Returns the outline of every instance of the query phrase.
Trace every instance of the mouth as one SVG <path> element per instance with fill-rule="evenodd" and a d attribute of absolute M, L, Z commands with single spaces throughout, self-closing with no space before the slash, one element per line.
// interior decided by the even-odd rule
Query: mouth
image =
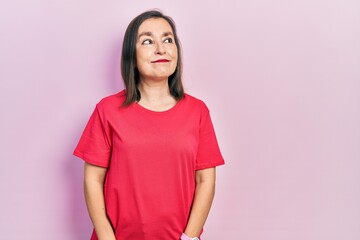
<path fill-rule="evenodd" d="M 151 62 L 154 63 L 162 63 L 171 62 L 169 60 L 165 59 L 159 59 Z"/>

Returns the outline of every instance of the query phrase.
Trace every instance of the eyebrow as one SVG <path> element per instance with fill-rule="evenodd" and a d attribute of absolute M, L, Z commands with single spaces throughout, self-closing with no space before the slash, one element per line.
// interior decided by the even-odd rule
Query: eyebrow
<path fill-rule="evenodd" d="M 153 36 L 152 32 L 143 32 L 139 34 L 138 37 L 139 38 L 143 36 Z M 173 33 L 171 32 L 165 32 L 161 35 L 164 36 L 171 36 L 169 35 L 173 36 Z"/>

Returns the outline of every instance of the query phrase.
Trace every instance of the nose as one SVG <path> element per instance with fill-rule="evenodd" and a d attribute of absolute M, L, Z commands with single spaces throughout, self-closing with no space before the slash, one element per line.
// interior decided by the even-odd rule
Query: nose
<path fill-rule="evenodd" d="M 166 53 L 165 49 L 162 42 L 156 44 L 155 54 L 157 54 L 162 55 Z"/>

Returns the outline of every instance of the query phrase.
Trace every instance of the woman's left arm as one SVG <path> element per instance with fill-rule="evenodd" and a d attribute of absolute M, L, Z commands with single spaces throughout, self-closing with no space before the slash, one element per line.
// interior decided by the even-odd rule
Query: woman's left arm
<path fill-rule="evenodd" d="M 201 170 L 196 170 L 196 187 L 194 200 L 187 226 L 184 232 L 187 236 L 192 237 L 199 237 L 201 231 L 204 225 L 210 210 L 212 202 L 214 197 L 215 191 L 216 169 L 214 166 L 213 168 L 209 168 Z"/>

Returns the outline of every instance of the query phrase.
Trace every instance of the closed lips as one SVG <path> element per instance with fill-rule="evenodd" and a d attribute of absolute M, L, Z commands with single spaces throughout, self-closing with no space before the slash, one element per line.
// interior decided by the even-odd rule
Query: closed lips
<path fill-rule="evenodd" d="M 169 60 L 165 59 L 160 59 L 152 62 L 154 63 L 165 62 L 169 62 Z"/>

